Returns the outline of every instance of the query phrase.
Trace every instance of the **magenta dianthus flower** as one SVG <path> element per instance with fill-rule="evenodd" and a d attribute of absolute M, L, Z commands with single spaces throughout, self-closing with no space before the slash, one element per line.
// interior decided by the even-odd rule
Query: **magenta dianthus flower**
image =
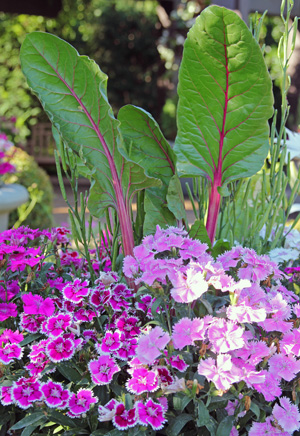
<path fill-rule="evenodd" d="M 164 417 L 165 410 L 162 405 L 155 402 L 150 398 L 144 403 L 138 401 L 136 404 L 138 415 L 138 419 L 141 425 L 150 425 L 153 430 L 158 430 L 162 429 L 166 420 L 165 415 Z"/>
<path fill-rule="evenodd" d="M 14 303 L 0 303 L 0 322 L 4 321 L 9 318 L 12 317 L 17 317 L 18 313 L 16 304 Z"/>
<path fill-rule="evenodd" d="M 85 297 L 89 295 L 90 291 L 88 287 L 88 281 L 86 280 L 82 282 L 81 281 L 81 280 L 77 278 L 73 281 L 75 282 L 70 282 L 66 284 L 62 291 L 63 295 L 65 299 L 74 303 L 80 303 L 83 299 Z"/>
<path fill-rule="evenodd" d="M 155 392 L 158 388 L 158 379 L 156 373 L 145 368 L 135 368 L 132 373 L 132 378 L 126 382 L 126 387 L 128 391 L 134 394 L 139 395 L 145 392 Z"/>
<path fill-rule="evenodd" d="M 7 344 L 2 348 L 0 348 L 0 360 L 3 364 L 7 365 L 13 361 L 15 359 L 19 360 L 21 359 L 23 354 L 22 349 L 18 344 L 12 343 L 14 344 Z"/>
<path fill-rule="evenodd" d="M 64 389 L 61 383 L 54 382 L 50 380 L 48 382 L 42 385 L 41 389 L 44 395 L 44 400 L 47 405 L 51 408 L 61 408 L 61 406 L 67 402 L 70 396 L 70 392 L 66 389 Z"/>
<path fill-rule="evenodd" d="M 46 347 L 46 353 L 52 362 L 56 362 L 55 363 L 66 360 L 70 360 L 73 356 L 75 352 L 75 344 L 73 340 L 69 338 L 62 336 L 61 336 L 57 338 L 49 341 Z"/>
<path fill-rule="evenodd" d="M 54 314 L 55 308 L 54 302 L 49 298 L 48 297 L 44 300 L 40 295 L 30 293 L 26 294 L 23 295 L 22 298 L 24 305 L 23 309 L 25 314 L 34 315 L 44 315 L 48 317 Z"/>
<path fill-rule="evenodd" d="M 111 353 L 119 349 L 121 345 L 120 337 L 120 333 L 118 331 L 114 332 L 110 331 L 106 331 L 105 336 L 103 337 L 100 349 L 103 353 Z"/>
<path fill-rule="evenodd" d="M 126 410 L 124 405 L 123 403 L 119 403 L 115 406 L 114 411 L 114 415 L 112 419 L 112 421 L 115 427 L 120 430 L 125 430 L 129 428 L 134 427 L 137 423 L 137 415 L 136 408 L 131 408 L 133 409 Z"/>
<path fill-rule="evenodd" d="M 46 330 L 48 334 L 49 335 L 53 337 L 57 337 L 61 335 L 66 332 L 67 328 L 71 325 L 72 318 L 70 314 L 62 313 L 58 313 L 58 314 L 49 318 L 46 324 Z"/>
<path fill-rule="evenodd" d="M 112 379 L 114 374 L 118 372 L 120 369 L 119 367 L 111 357 L 106 355 L 101 355 L 98 359 L 90 361 L 88 365 L 89 370 L 91 374 L 92 381 L 98 385 L 102 385 L 109 384 Z"/>
<path fill-rule="evenodd" d="M 8 405 L 13 404 L 13 399 L 11 394 L 12 390 L 12 386 L 1 386 L 0 389 L 0 401 L 3 406 L 7 406 Z"/>
<path fill-rule="evenodd" d="M 96 403 L 98 399 L 93 396 L 93 392 L 91 390 L 87 389 L 81 389 L 75 394 L 76 393 L 71 394 L 71 395 L 69 399 L 68 406 L 70 411 L 73 416 L 78 416 L 86 412 L 90 409 L 91 404 Z"/>
<path fill-rule="evenodd" d="M 41 390 L 41 386 L 40 382 L 36 380 L 37 379 L 33 377 L 27 378 L 23 377 L 13 383 L 13 386 L 11 390 L 12 399 L 16 402 L 19 407 L 26 409 L 30 407 L 33 402 L 41 400 L 43 398 L 43 394 Z"/>

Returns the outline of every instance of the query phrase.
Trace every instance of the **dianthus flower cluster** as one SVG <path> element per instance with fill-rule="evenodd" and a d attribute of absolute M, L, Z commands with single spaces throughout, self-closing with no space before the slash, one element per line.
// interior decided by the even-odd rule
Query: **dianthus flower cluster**
<path fill-rule="evenodd" d="M 231 436 L 268 434 L 291 435 L 300 428 L 300 414 L 296 404 L 300 363 L 300 299 L 289 288 L 287 277 L 267 255 L 258 255 L 253 249 L 237 246 L 215 258 L 207 250 L 207 245 L 189 237 L 184 229 L 171 227 L 163 230 L 158 226 L 156 233 L 145 237 L 142 244 L 134 248 L 134 256 L 125 257 L 123 268 L 125 276 L 135 282 L 138 291 L 130 289 L 117 273 L 109 270 L 110 264 L 106 253 L 92 259 L 93 277 L 85 259 L 68 246 L 67 232 L 62 229 L 41 232 L 23 228 L 1 233 L 1 244 L 3 279 L 0 283 L 1 315 L 4 328 L 1 334 L 0 362 L 5 368 L 1 381 L 0 400 L 4 407 L 17 406 L 21 409 L 38 412 L 55 422 L 54 410 L 70 424 L 74 420 L 74 429 L 81 425 L 91 433 L 97 428 L 126 432 L 133 428 L 146 427 L 153 432 L 175 425 L 181 414 L 187 415 L 186 428 L 197 433 L 201 427 L 214 428 L 226 424 Z M 20 255 L 24 247 L 24 260 L 15 265 L 15 256 Z M 227 408 L 218 416 L 219 404 Z"/>

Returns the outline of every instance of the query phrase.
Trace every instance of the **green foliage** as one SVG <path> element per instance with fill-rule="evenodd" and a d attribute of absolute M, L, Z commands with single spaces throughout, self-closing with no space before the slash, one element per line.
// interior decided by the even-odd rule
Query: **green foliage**
<path fill-rule="evenodd" d="M 179 98 L 177 114 L 178 132 L 175 143 L 175 152 L 177 153 L 179 173 L 183 176 L 202 176 L 210 181 L 210 195 L 206 228 L 211 241 L 214 240 L 219 210 L 220 196 L 224 194 L 224 186 L 232 181 L 255 174 L 262 166 L 269 148 L 268 139 L 269 130 L 268 121 L 273 112 L 273 97 L 270 78 L 267 71 L 260 48 L 245 24 L 234 12 L 213 5 L 203 11 L 190 31 L 184 46 L 183 58 L 180 69 L 178 90 Z"/>
<path fill-rule="evenodd" d="M 243 21 L 233 12 L 217 7 L 212 7 L 204 10 L 189 33 L 185 46 L 179 77 L 178 134 L 176 140 L 175 150 L 179 157 L 179 169 L 182 174 L 193 176 L 202 175 L 214 183 L 218 174 L 221 173 L 220 186 L 230 181 L 255 174 L 262 166 L 268 150 L 268 120 L 273 113 L 271 83 L 260 49 Z"/>
<path fill-rule="evenodd" d="M 0 87 L 1 102 L 0 107 L 0 116 L 4 115 L 8 118 L 13 117 L 17 117 L 17 127 L 19 131 L 16 138 L 17 141 L 24 141 L 24 139 L 30 132 L 28 126 L 34 122 L 34 118 L 39 117 L 43 117 L 41 108 L 38 102 L 31 94 L 28 87 L 24 81 L 24 77 L 21 71 L 19 56 L 20 47 L 27 33 L 36 30 L 49 30 L 46 19 L 34 16 L 18 15 L 11 16 L 7 14 L 0 12 L 0 74 L 1 78 Z"/>
<path fill-rule="evenodd" d="M 165 88 L 159 84 L 159 80 L 164 73 L 165 69 L 155 43 L 161 35 L 160 25 L 155 10 L 155 2 L 151 2 L 151 9 L 143 5 L 143 9 L 139 6 L 139 2 L 110 1 L 94 0 L 91 4 L 88 21 L 89 25 L 89 35 L 85 52 L 94 59 L 105 73 L 109 75 L 109 80 L 108 98 L 115 112 L 122 106 L 129 103 L 142 107 L 158 118 L 165 100 Z"/>
<path fill-rule="evenodd" d="M 11 227 L 18 223 L 18 225 L 27 225 L 34 229 L 38 228 L 45 229 L 53 226 L 52 206 L 53 198 L 53 189 L 49 177 L 43 169 L 38 166 L 33 157 L 29 156 L 26 152 L 16 146 L 13 150 L 14 155 L 11 161 L 16 167 L 17 172 L 13 174 L 6 174 L 3 178 L 6 183 L 18 183 L 26 187 L 29 193 L 29 201 L 10 214 L 9 221 L 9 227 Z"/>
<path fill-rule="evenodd" d="M 30 133 L 30 126 L 38 120 L 45 122 L 46 118 L 38 101 L 29 91 L 21 72 L 19 56 L 19 49 L 27 33 L 38 31 L 52 32 L 72 43 L 80 52 L 88 55 L 101 64 L 103 71 L 109 73 L 111 78 L 108 95 L 113 107 L 116 111 L 124 104 L 128 102 L 142 106 L 158 116 L 165 101 L 165 95 L 164 88 L 156 86 L 165 70 L 155 43 L 161 34 L 155 9 L 155 2 L 129 2 L 122 0 L 111 1 L 99 0 L 64 0 L 61 13 L 54 20 L 38 16 L 20 15 L 12 15 L 0 12 L 0 73 L 1 77 L 0 90 L 1 99 L 0 114 L 7 117 L 16 116 L 19 132 L 17 136 L 17 142 L 23 142 Z"/>
<path fill-rule="evenodd" d="M 176 225 L 176 218 L 181 219 L 184 215 L 179 218 L 168 209 L 168 196 L 172 195 L 168 189 L 172 185 L 171 181 L 176 172 L 176 157 L 173 151 L 163 135 L 158 125 L 152 116 L 144 110 L 134 106 L 127 105 L 119 111 L 118 118 L 121 123 L 120 128 L 124 138 L 128 159 L 132 160 L 142 167 L 147 175 L 151 177 L 158 178 L 162 181 L 162 186 L 147 189 L 144 200 L 145 209 L 144 228 L 144 233 L 151 233 L 155 231 L 156 225 L 166 226 L 167 225 Z M 178 201 L 179 190 L 175 189 L 176 203 L 184 209 L 183 202 Z M 181 190 L 180 183 L 176 187 Z"/>

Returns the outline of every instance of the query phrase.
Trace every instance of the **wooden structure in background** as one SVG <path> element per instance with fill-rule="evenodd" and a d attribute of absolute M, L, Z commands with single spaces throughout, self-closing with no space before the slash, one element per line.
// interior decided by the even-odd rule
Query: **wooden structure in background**
<path fill-rule="evenodd" d="M 51 122 L 44 122 L 42 123 L 38 123 L 32 127 L 32 134 L 25 147 L 25 151 L 35 158 L 38 164 L 42 166 L 48 165 L 55 164 L 54 149 L 55 151 L 55 142 L 52 133 Z"/>

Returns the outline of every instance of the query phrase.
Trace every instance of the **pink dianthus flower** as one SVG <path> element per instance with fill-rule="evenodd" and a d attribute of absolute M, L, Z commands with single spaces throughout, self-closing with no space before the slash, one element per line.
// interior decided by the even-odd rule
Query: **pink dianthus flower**
<path fill-rule="evenodd" d="M 300 370 L 300 361 L 297 361 L 293 355 L 286 355 L 282 353 L 278 353 L 273 355 L 268 361 L 269 365 L 269 372 L 276 378 L 282 378 L 287 381 L 291 381 L 297 374 Z"/>
<path fill-rule="evenodd" d="M 208 337 L 212 344 L 214 350 L 218 353 L 226 353 L 233 350 L 241 348 L 244 346 L 244 341 L 243 336 L 244 330 L 236 324 L 231 321 L 227 321 L 222 318 L 215 318 L 213 322 L 210 325 L 208 331 Z"/>
<path fill-rule="evenodd" d="M 214 359 L 210 358 L 205 360 L 201 360 L 198 366 L 198 373 L 205 376 L 208 380 L 213 382 L 217 389 L 228 390 L 232 384 L 241 380 L 241 374 L 239 370 L 233 364 L 231 360 L 231 356 L 227 354 L 217 355 L 217 365 Z"/>
<path fill-rule="evenodd" d="M 171 290 L 171 294 L 173 298 L 176 302 L 183 303 L 190 303 L 199 298 L 208 290 L 208 283 L 206 282 L 202 271 L 198 271 L 197 269 L 193 268 L 188 268 L 185 273 L 178 271 L 172 281 L 173 287 Z"/>
<path fill-rule="evenodd" d="M 136 354 L 139 359 L 142 363 L 151 364 L 161 353 L 170 340 L 170 337 L 168 333 L 164 331 L 161 327 L 157 326 L 145 334 L 144 334 L 139 337 L 138 344 L 136 350 Z"/>
<path fill-rule="evenodd" d="M 174 348 L 180 350 L 184 348 L 184 347 L 188 345 L 192 345 L 193 343 L 191 336 L 191 332 L 193 324 L 193 321 L 187 317 L 183 318 L 174 325 L 173 329 L 173 333 L 172 337 Z"/>
<path fill-rule="evenodd" d="M 276 404 L 273 409 L 273 416 L 277 421 L 281 428 L 282 428 L 286 431 L 291 434 L 300 428 L 300 413 L 297 406 L 291 403 L 287 397 L 279 397 L 280 405 Z"/>

